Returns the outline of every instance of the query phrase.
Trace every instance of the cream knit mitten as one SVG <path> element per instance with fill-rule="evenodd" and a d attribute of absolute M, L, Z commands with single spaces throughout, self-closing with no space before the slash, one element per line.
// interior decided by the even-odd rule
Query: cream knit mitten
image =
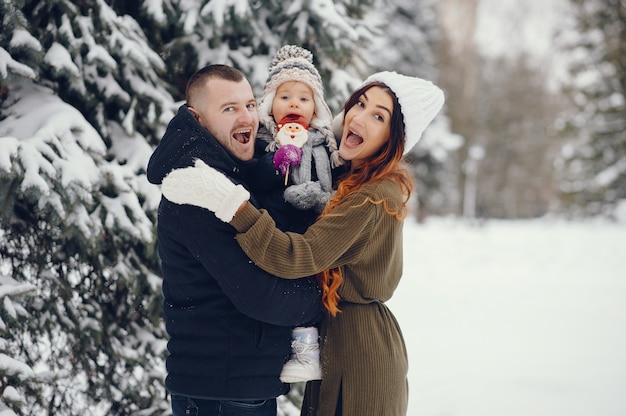
<path fill-rule="evenodd" d="M 217 217 L 224 222 L 230 222 L 241 205 L 250 199 L 250 193 L 241 185 L 236 185 L 222 173 L 209 166 L 200 159 L 196 159 L 195 166 L 173 170 L 163 180 L 161 188 L 162 193 L 168 200 L 177 204 L 187 204 L 202 207 L 214 212 Z"/>

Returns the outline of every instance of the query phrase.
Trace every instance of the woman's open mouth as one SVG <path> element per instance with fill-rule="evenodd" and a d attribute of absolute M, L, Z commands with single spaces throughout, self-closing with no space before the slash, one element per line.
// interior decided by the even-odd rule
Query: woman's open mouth
<path fill-rule="evenodd" d="M 349 131 L 345 139 L 346 144 L 350 146 L 351 147 L 355 147 L 359 145 L 364 141 L 362 137 L 356 133 L 352 131 Z"/>

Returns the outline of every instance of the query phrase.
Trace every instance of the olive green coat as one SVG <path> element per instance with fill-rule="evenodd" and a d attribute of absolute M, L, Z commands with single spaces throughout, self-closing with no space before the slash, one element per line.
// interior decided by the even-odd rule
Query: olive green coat
<path fill-rule="evenodd" d="M 270 216 L 249 204 L 230 222 L 238 231 L 236 239 L 251 259 L 268 272 L 284 278 L 298 278 L 318 273 L 329 268 L 343 266 L 344 281 L 339 290 L 342 312 L 335 317 L 328 316 L 321 324 L 320 331 L 323 381 L 308 383 L 302 415 L 334 416 L 340 394 L 343 416 L 375 415 L 380 416 L 402 416 L 406 414 L 408 396 L 407 375 L 408 366 L 406 348 L 398 323 L 384 303 L 390 299 L 399 282 L 402 272 L 402 221 L 386 212 L 384 206 L 394 211 L 401 205 L 403 197 L 399 186 L 394 182 L 386 180 L 366 185 L 357 192 L 346 197 L 332 213 L 320 219 L 302 235 L 282 232 L 276 229 Z"/>

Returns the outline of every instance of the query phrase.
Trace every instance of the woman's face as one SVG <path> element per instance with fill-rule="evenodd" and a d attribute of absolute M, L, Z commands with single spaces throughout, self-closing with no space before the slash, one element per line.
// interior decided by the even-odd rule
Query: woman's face
<path fill-rule="evenodd" d="M 353 107 L 349 109 L 345 116 L 342 136 L 339 151 L 342 158 L 351 161 L 353 167 L 360 165 L 365 160 L 373 155 L 389 140 L 393 103 L 392 98 L 387 91 L 377 86 L 373 86 L 364 92 Z"/>

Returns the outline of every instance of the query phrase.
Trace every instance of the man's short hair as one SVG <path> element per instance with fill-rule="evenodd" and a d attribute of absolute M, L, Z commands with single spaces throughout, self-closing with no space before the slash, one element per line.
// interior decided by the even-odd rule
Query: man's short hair
<path fill-rule="evenodd" d="M 191 76 L 186 85 L 185 98 L 188 104 L 191 98 L 201 89 L 205 87 L 209 79 L 214 78 L 219 78 L 235 82 L 239 82 L 246 78 L 243 73 L 237 69 L 231 66 L 220 64 L 210 64 L 198 70 Z"/>

